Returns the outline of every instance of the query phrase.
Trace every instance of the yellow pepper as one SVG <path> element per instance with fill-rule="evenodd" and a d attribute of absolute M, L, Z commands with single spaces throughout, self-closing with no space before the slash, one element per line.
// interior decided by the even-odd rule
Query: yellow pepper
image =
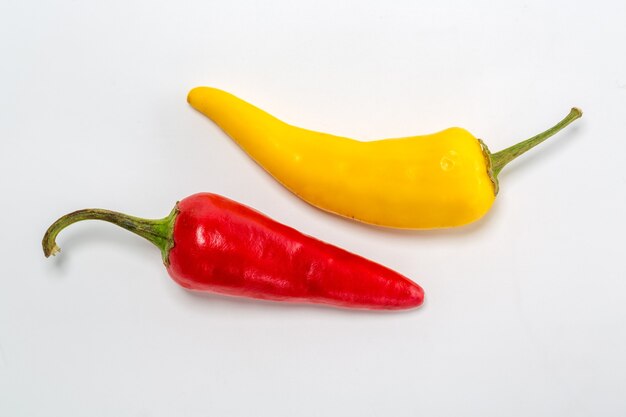
<path fill-rule="evenodd" d="M 566 118 L 552 128 L 536 136 L 497 153 L 490 153 L 484 143 L 462 128 L 455 127 L 428 135 L 369 141 L 360 141 L 304 129 L 287 124 L 258 108 L 224 91 L 207 87 L 198 87 L 189 92 L 188 101 L 193 107 L 213 120 L 261 166 L 293 193 L 314 206 L 339 215 L 375 225 L 408 229 L 427 229 L 459 226 L 478 220 L 491 208 L 498 191 L 497 175 L 505 164 L 551 136 L 582 115 L 580 109 L 574 108 Z"/>

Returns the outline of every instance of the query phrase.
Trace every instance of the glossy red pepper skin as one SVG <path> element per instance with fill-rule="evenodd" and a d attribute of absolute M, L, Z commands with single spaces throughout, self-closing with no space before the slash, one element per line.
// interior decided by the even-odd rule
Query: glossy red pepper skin
<path fill-rule="evenodd" d="M 262 299 L 293 302 L 320 303 L 341 307 L 369 309 L 406 309 L 421 306 L 424 296 L 422 288 L 404 276 L 376 263 L 301 233 L 239 203 L 215 194 L 203 193 L 191 196 L 179 202 L 173 233 L 174 247 L 170 250 L 168 271 L 172 278 L 182 286 L 189 289 Z"/>
<path fill-rule="evenodd" d="M 164 263 L 171 277 L 182 286 L 191 290 L 278 301 L 305 303 L 318 303 L 347 308 L 386 310 L 408 309 L 422 305 L 424 295 L 422 288 L 402 275 L 376 263 L 301 233 L 233 200 L 212 193 L 199 193 L 180 201 L 168 217 L 155 220 L 139 218 L 103 209 L 86 209 L 73 212 L 61 217 L 48 228 L 42 241 L 45 257 L 56 254 L 60 250 L 55 240 L 59 232 L 75 222 L 86 220 L 102 220 L 115 224 L 149 240 L 161 250 Z"/>

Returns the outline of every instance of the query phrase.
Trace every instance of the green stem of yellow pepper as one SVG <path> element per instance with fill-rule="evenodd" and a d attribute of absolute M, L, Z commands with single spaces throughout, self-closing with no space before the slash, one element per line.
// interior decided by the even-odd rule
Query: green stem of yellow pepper
<path fill-rule="evenodd" d="M 539 134 L 505 149 L 490 155 L 491 161 L 491 166 L 494 179 L 498 175 L 504 166 L 514 159 L 541 143 L 561 130 L 575 120 L 582 116 L 582 111 L 577 108 L 572 108 L 569 114 L 562 120 L 554 126 L 547 130 Z"/>

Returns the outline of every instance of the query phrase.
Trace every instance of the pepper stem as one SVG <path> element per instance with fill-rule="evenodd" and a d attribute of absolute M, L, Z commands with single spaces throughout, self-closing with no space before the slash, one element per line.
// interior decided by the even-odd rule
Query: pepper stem
<path fill-rule="evenodd" d="M 505 149 L 490 155 L 491 159 L 491 165 L 494 178 L 499 174 L 503 167 L 516 158 L 544 141 L 558 132 L 575 120 L 582 116 L 582 111 L 578 108 L 574 107 L 566 117 L 554 126 L 547 130 L 539 134 Z"/>
<path fill-rule="evenodd" d="M 163 261 L 166 266 L 169 264 L 168 256 L 170 250 L 174 244 L 172 234 L 175 219 L 178 211 L 176 206 L 169 215 L 162 219 L 146 219 L 130 216 L 122 213 L 101 209 L 89 209 L 79 210 L 68 214 L 60 218 L 51 225 L 46 232 L 43 238 L 42 243 L 44 254 L 47 257 L 54 255 L 60 251 L 55 240 L 59 232 L 68 226 L 74 223 L 85 220 L 100 220 L 112 223 L 136 234 L 146 239 L 154 244 L 161 250 Z"/>

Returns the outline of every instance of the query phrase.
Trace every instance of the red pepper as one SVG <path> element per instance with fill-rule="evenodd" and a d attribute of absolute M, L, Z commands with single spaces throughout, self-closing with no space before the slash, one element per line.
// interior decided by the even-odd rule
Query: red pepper
<path fill-rule="evenodd" d="M 417 307 L 423 303 L 423 289 L 402 275 L 378 264 L 285 226 L 248 207 L 221 196 L 208 193 L 199 193 L 180 201 L 168 217 L 158 220 L 142 219 L 102 209 L 85 209 L 63 216 L 48 229 L 42 243 L 46 257 L 59 251 L 54 240 L 61 229 L 77 221 L 96 218 L 116 224 L 149 240 L 161 249 L 164 262 L 171 277 L 183 287 L 193 290 L 279 301 L 319 303 L 348 308 L 391 310 Z"/>

